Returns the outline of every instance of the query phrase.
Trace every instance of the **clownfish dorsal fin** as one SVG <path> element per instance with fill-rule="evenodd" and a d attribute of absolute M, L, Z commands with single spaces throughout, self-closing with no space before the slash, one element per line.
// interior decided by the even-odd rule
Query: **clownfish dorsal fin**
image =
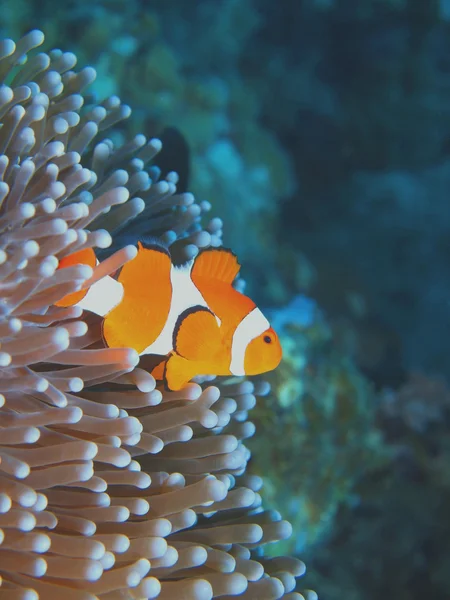
<path fill-rule="evenodd" d="M 173 332 L 173 347 L 175 352 L 181 356 L 191 361 L 200 361 L 211 358 L 215 355 L 220 347 L 220 329 L 214 314 L 207 308 L 203 306 L 195 306 L 185 310 L 179 316 Z"/>
<path fill-rule="evenodd" d="M 194 283 L 199 279 L 211 281 L 217 281 L 231 285 L 240 270 L 240 265 L 235 254 L 229 249 L 218 247 L 201 250 L 195 259 L 192 267 L 191 276 Z"/>

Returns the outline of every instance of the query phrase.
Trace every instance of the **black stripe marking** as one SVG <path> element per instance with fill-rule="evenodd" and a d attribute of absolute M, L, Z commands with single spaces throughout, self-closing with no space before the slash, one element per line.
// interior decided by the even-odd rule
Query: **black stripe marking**
<path fill-rule="evenodd" d="M 170 392 L 172 391 L 168 384 L 167 377 L 167 365 L 172 355 L 169 355 L 169 357 L 166 361 L 164 366 L 163 379 L 163 386 L 165 390 L 165 391 Z"/>
<path fill-rule="evenodd" d="M 109 347 L 107 343 L 104 335 L 104 331 L 105 317 L 103 317 L 101 322 L 100 329 L 102 342 L 103 342 L 106 348 L 108 348 Z"/>
<path fill-rule="evenodd" d="M 149 250 L 153 250 L 161 252 L 165 254 L 171 258 L 170 252 L 167 246 L 157 238 L 152 236 L 145 236 L 141 238 L 140 237 L 139 241 L 144 249 Z"/>
<path fill-rule="evenodd" d="M 197 257 L 201 255 L 202 253 L 210 251 L 215 251 L 224 252 L 228 254 L 231 254 L 237 260 L 238 264 L 240 264 L 237 256 L 230 248 L 228 248 L 221 246 L 216 247 L 210 246 L 208 247 L 200 248 L 198 254 L 194 257 L 194 261 L 195 261 Z"/>
<path fill-rule="evenodd" d="M 240 267 L 240 264 L 237 256 L 231 249 L 223 247 L 214 247 L 210 246 L 208 247 L 200 248 L 196 256 L 190 259 L 181 261 L 173 260 L 174 265 L 178 267 L 182 267 L 187 265 L 191 262 L 193 262 L 193 268 L 195 268 L 195 262 L 200 255 L 205 252 L 212 251 L 218 251 L 227 253 L 232 255 L 237 261 Z"/>

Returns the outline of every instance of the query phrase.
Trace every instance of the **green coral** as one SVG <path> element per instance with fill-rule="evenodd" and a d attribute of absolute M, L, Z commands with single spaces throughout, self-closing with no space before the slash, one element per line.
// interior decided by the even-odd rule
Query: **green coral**
<path fill-rule="evenodd" d="M 331 332 L 326 324 L 320 320 L 306 330 L 291 326 L 289 332 L 281 335 L 284 357 L 279 369 L 269 376 L 273 393 L 266 397 L 260 398 L 252 415 L 261 436 L 250 443 L 253 454 L 253 470 L 265 478 L 264 499 L 270 505 L 281 509 L 293 525 L 295 533 L 292 539 L 276 545 L 272 551 L 302 552 L 327 538 L 333 530 L 337 512 L 342 505 L 357 504 L 359 500 L 354 488 L 364 473 L 385 464 L 389 455 L 383 450 L 381 436 L 376 424 L 376 396 L 370 385 L 353 364 L 351 358 L 343 355 L 341 349 L 336 347 Z"/>

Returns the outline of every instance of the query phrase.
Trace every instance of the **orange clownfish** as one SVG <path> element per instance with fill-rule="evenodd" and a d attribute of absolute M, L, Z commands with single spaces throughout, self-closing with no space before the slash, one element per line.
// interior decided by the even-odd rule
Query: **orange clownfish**
<path fill-rule="evenodd" d="M 122 267 L 117 279 L 107 276 L 94 283 L 89 289 L 67 296 L 56 304 L 60 306 L 76 305 L 103 317 L 103 337 L 107 347 L 131 347 L 141 355 L 158 355 L 162 361 L 152 374 L 163 380 L 168 390 L 179 390 L 194 377 L 200 375 L 254 375 L 270 371 L 279 365 L 282 353 L 278 336 L 252 300 L 233 288 L 232 284 L 240 269 L 236 256 L 226 248 L 211 248 L 203 250 L 192 260 L 181 266 L 174 266 L 168 249 L 157 243 L 144 244 L 139 241 L 137 256 Z M 74 253 L 61 261 L 60 268 L 81 263 L 93 266 L 98 262 L 92 249 Z"/>

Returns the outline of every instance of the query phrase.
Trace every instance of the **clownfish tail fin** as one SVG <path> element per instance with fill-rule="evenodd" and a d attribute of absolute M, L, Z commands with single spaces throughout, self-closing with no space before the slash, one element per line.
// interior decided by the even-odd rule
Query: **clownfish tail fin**
<path fill-rule="evenodd" d="M 81 250 L 74 252 L 59 260 L 58 269 L 68 268 L 77 265 L 87 265 L 93 269 L 97 263 L 97 259 L 93 248 L 86 248 Z M 78 304 L 86 296 L 88 289 L 86 289 L 68 294 L 55 303 L 55 306 L 62 307 L 69 307 Z"/>

